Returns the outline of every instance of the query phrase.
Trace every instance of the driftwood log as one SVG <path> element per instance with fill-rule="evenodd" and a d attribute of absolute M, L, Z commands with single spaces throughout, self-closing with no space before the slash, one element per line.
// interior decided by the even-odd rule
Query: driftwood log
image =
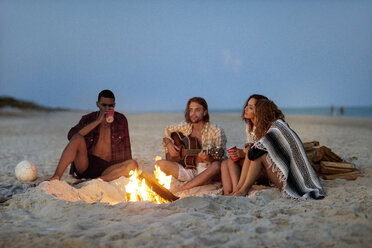
<path fill-rule="evenodd" d="M 312 141 L 310 142 L 305 142 L 304 145 L 306 153 L 312 166 L 319 176 L 325 179 L 330 180 L 340 178 L 350 180 L 354 180 L 358 177 L 364 176 L 361 173 L 354 164 L 343 161 L 341 157 L 334 153 L 333 153 L 331 149 L 325 146 L 318 146 L 320 145 L 318 141 Z"/>

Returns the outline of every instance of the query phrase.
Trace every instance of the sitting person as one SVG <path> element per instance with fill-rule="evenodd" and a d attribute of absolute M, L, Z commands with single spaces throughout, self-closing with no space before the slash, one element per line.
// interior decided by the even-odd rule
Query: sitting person
<path fill-rule="evenodd" d="M 214 179 L 219 179 L 220 173 L 220 160 L 215 160 L 204 151 L 214 148 L 218 148 L 224 151 L 226 147 L 226 138 L 223 130 L 209 121 L 208 105 L 204 99 L 199 97 L 190 98 L 187 103 L 185 111 L 185 121 L 165 128 L 163 136 L 163 151 L 170 160 L 159 160 L 156 163 L 163 172 L 187 183 L 174 191 L 174 193 L 210 183 Z M 184 163 L 180 156 L 180 147 L 174 144 L 173 138 L 171 137 L 173 132 L 178 132 L 187 137 L 196 138 L 197 143 L 201 145 L 201 150 L 194 158 L 194 164 L 190 165 Z M 198 163 L 200 166 L 202 162 L 207 164 L 207 168 L 199 174 L 197 169 Z"/>
<path fill-rule="evenodd" d="M 222 162 L 221 167 L 221 176 L 223 188 L 224 195 L 228 195 L 237 190 L 238 184 L 240 188 L 243 182 L 244 181 L 239 180 L 243 163 L 245 162 L 249 164 L 250 162 L 246 154 L 249 148 L 253 143 L 257 141 L 257 138 L 254 133 L 255 129 L 254 121 L 255 111 L 255 105 L 258 99 L 268 99 L 262 95 L 254 94 L 249 97 L 245 103 L 242 113 L 242 118 L 246 123 L 246 131 L 247 143 L 245 144 L 243 149 L 238 149 L 230 153 L 230 157 Z M 263 174 L 262 179 L 266 178 L 263 171 Z M 249 168 L 245 165 L 245 169 Z M 234 160 L 231 158 L 233 156 Z M 244 160 L 247 159 L 247 161 Z"/>
<path fill-rule="evenodd" d="M 123 114 L 114 112 L 114 118 L 113 122 L 106 121 L 105 117 L 115 106 L 115 95 L 109 90 L 104 90 L 99 93 L 96 105 L 100 110 L 83 116 L 77 125 L 72 128 L 68 134 L 69 142 L 62 154 L 54 175 L 47 180 L 59 180 L 65 171 L 68 165 L 71 164 L 70 174 L 77 178 L 100 178 L 105 181 L 110 181 L 123 176 L 129 177 L 129 171 L 137 169 L 138 166 L 135 160 L 132 160 L 131 149 L 127 119 Z"/>
<path fill-rule="evenodd" d="M 255 105 L 255 117 L 252 119 L 255 124 L 255 136 L 259 139 L 249 150 L 247 154 L 250 163 L 244 163 L 240 179 L 243 182 L 232 195 L 235 196 L 245 196 L 260 175 L 262 170 L 265 170 L 270 181 L 287 195 L 294 198 L 300 198 L 304 199 L 309 198 L 317 199 L 325 197 L 325 193 L 317 175 L 310 164 L 305 151 L 303 144 L 297 135 L 284 120 L 284 116 L 282 113 L 272 101 L 265 99 L 259 99 Z"/>

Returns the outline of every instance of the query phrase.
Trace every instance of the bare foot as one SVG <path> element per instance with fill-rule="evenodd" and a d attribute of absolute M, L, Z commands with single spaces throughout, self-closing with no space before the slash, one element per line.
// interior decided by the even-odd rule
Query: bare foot
<path fill-rule="evenodd" d="M 247 193 L 239 191 L 238 191 L 236 192 L 231 196 L 233 196 L 237 197 L 242 196 L 246 196 L 247 194 Z"/>
<path fill-rule="evenodd" d="M 252 189 L 257 190 L 269 188 L 267 186 L 261 185 L 252 185 Z"/>
<path fill-rule="evenodd" d="M 226 196 L 234 196 L 232 195 L 236 192 L 234 191 L 226 194 L 223 195 Z"/>
<path fill-rule="evenodd" d="M 46 181 L 59 180 L 60 180 L 60 176 L 55 175 L 50 178 L 46 179 Z"/>

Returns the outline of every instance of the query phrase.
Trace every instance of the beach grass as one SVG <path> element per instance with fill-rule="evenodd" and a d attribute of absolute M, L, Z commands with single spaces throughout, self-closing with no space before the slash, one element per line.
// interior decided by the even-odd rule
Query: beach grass
<path fill-rule="evenodd" d="M 31 101 L 22 100 L 18 99 L 8 96 L 0 96 L 0 108 L 10 107 L 11 108 L 16 108 L 22 110 L 28 110 L 47 111 L 64 111 L 68 109 L 62 108 L 54 108 L 43 106 Z"/>

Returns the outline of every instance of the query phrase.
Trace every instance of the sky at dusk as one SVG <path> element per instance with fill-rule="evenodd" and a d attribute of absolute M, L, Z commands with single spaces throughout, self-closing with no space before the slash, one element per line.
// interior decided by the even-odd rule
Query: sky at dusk
<path fill-rule="evenodd" d="M 372 106 L 372 1 L 347 0 L 321 1 L 174 1 L 162 1 L 32 0 L 0 0 L 0 94 L 33 101 L 46 106 L 79 109 L 95 109 L 97 94 L 103 89 L 111 89 L 116 95 L 117 109 L 130 112 L 163 111 L 174 111 L 183 110 L 187 100 L 195 95 L 206 99 L 211 109 L 240 109 L 249 95 L 256 93 L 263 94 L 276 102 L 279 107 L 358 106 Z"/>

